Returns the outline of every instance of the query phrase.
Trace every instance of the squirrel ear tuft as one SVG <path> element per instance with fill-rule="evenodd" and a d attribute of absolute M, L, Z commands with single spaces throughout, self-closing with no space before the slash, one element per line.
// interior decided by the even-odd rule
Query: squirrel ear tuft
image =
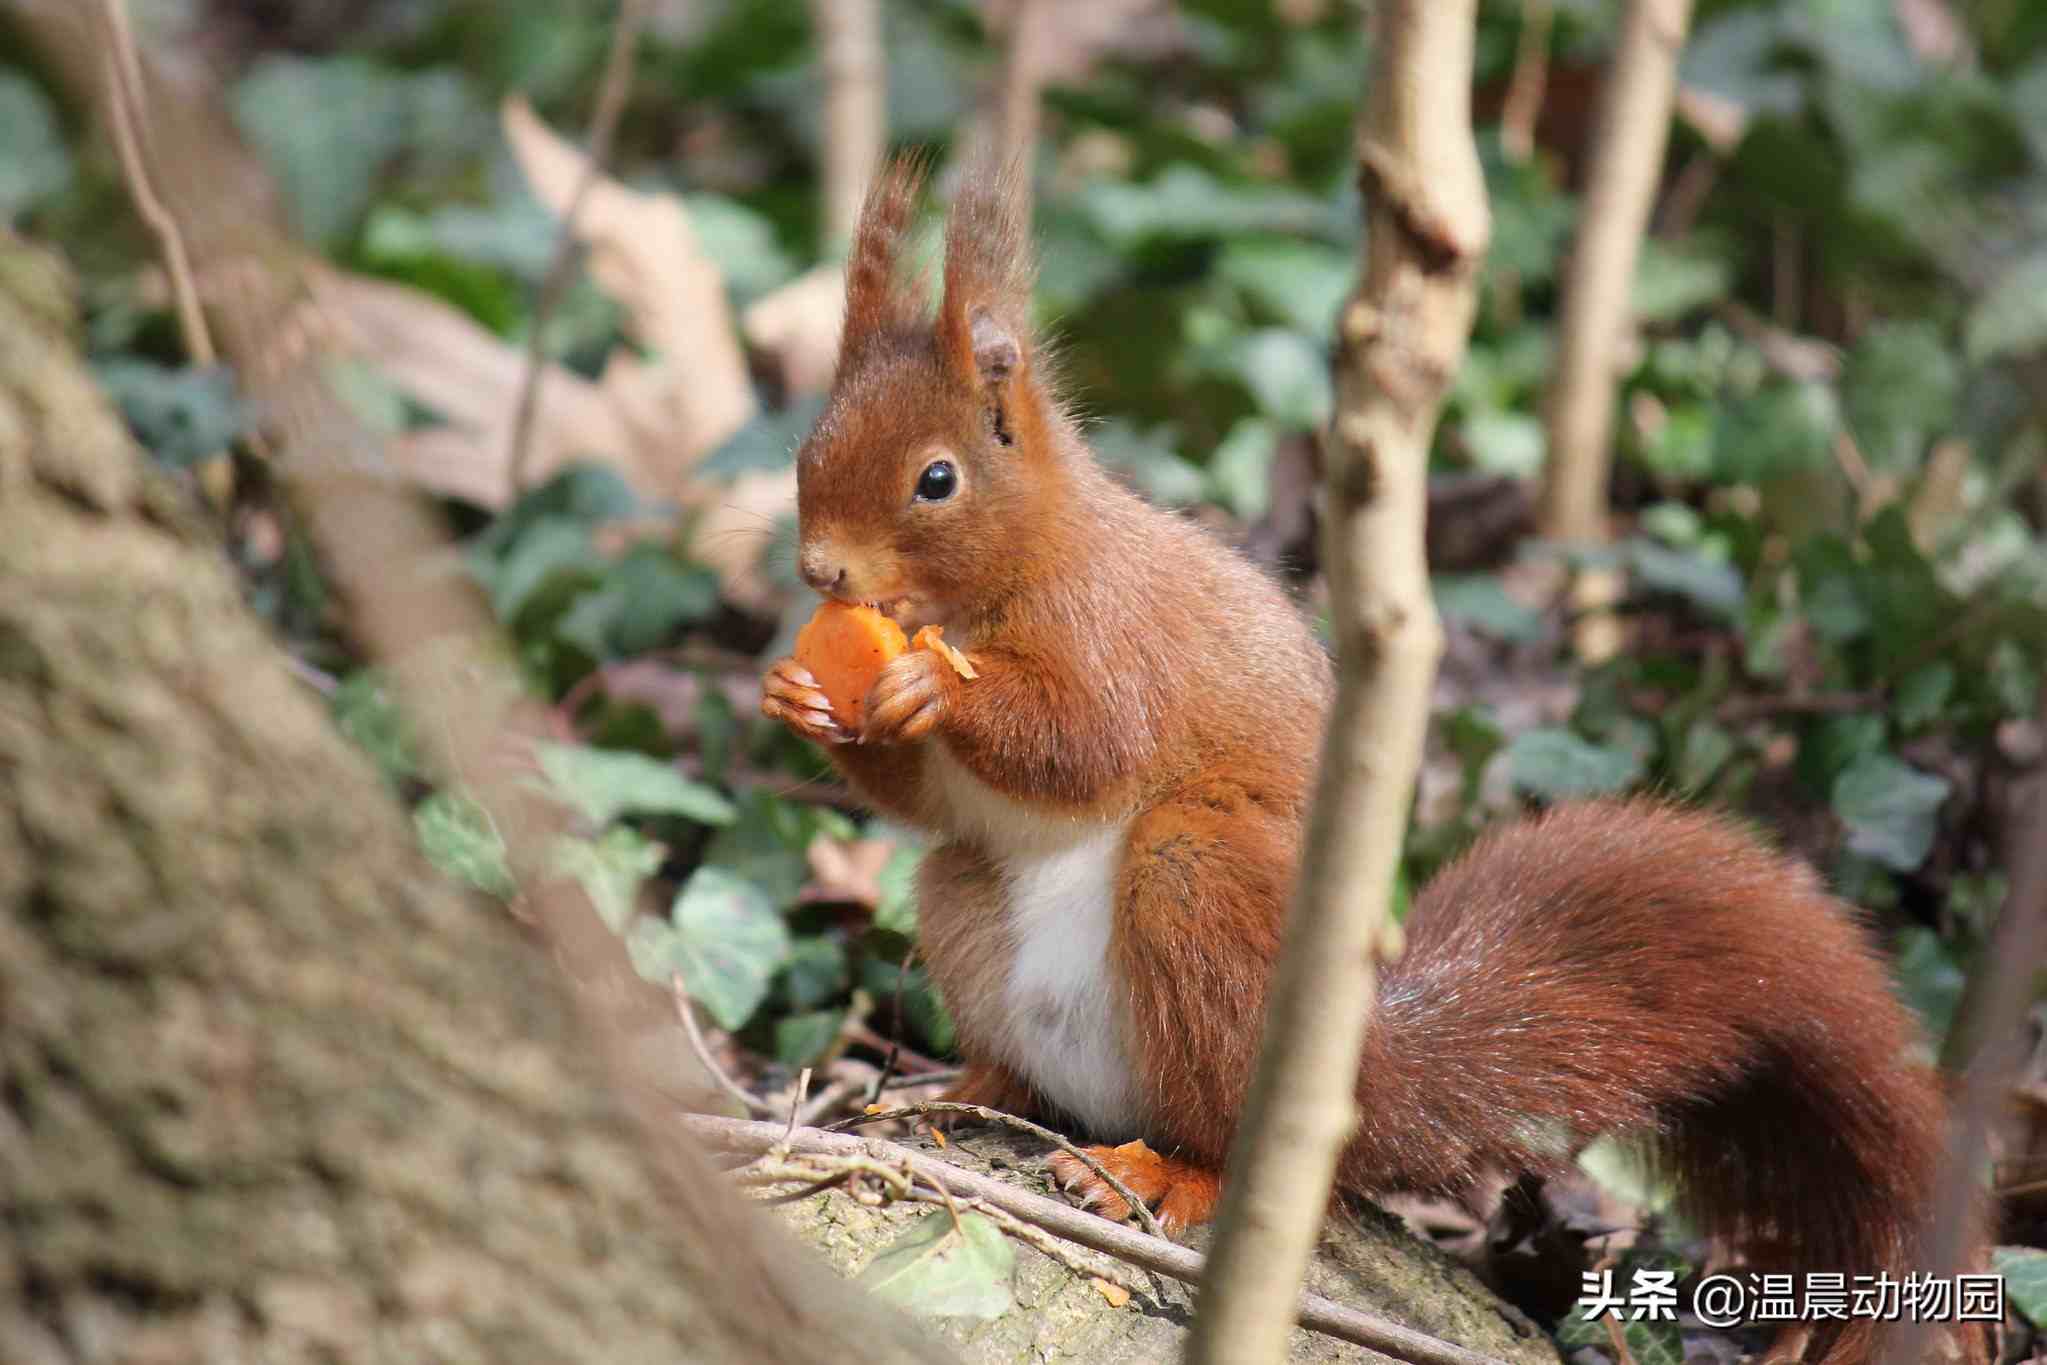
<path fill-rule="evenodd" d="M 1030 299 L 1034 272 L 1028 242 L 1029 178 L 1020 165 L 1000 169 L 974 168 L 962 179 L 947 222 L 944 288 L 938 331 L 941 352 L 964 379 L 981 388 L 999 387 L 1028 366 Z"/>
<path fill-rule="evenodd" d="M 983 383 L 990 386 L 998 385 L 1007 380 L 1021 363 L 1021 349 L 1015 336 L 987 310 L 976 310 L 972 318 L 970 332 L 974 362 L 977 373 Z"/>
<path fill-rule="evenodd" d="M 926 161 L 920 156 L 908 154 L 895 157 L 882 168 L 868 191 L 846 263 L 846 308 L 840 352 L 842 370 L 847 359 L 881 335 L 923 327 L 929 309 L 923 281 L 905 273 L 901 259 L 926 173 Z"/>

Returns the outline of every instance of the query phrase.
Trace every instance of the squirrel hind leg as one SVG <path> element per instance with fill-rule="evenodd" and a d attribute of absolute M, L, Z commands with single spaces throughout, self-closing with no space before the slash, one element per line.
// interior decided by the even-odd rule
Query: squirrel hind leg
<path fill-rule="evenodd" d="M 1189 1228 L 1207 1222 L 1213 1215 L 1221 1190 L 1221 1174 L 1212 1168 L 1156 1152 L 1140 1139 L 1117 1147 L 1099 1146 L 1082 1148 L 1153 1210 L 1163 1232 L 1176 1237 Z M 1054 1153 L 1048 1163 L 1056 1184 L 1083 1207 L 1114 1221 L 1123 1221 L 1132 1211 L 1126 1200 L 1083 1162 L 1065 1152 Z"/>

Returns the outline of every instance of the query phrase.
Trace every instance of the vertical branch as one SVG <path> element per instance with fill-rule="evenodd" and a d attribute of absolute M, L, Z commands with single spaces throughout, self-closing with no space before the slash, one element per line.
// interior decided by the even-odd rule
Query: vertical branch
<path fill-rule="evenodd" d="M 841 248 L 853 236 L 869 179 L 883 157 L 887 129 L 886 86 L 879 0 L 810 0 L 826 87 L 824 98 L 824 200 L 826 231 L 830 241 Z"/>
<path fill-rule="evenodd" d="M 517 396 L 506 467 L 510 489 L 515 497 L 526 488 L 528 458 L 545 360 L 543 349 L 546 325 L 568 283 L 575 240 L 575 220 L 584 201 L 602 173 L 629 91 L 638 35 L 647 10 L 647 0 L 621 0 L 593 112 L 586 166 L 563 213 L 552 254 L 537 297 L 528 342 L 525 373 Z"/>
<path fill-rule="evenodd" d="M 102 0 L 101 13 L 106 39 L 105 60 L 108 118 L 123 176 L 140 215 L 158 241 L 171 287 L 182 340 L 194 363 L 213 366 L 217 357 L 195 284 L 189 256 L 181 231 L 154 189 L 150 158 L 145 146 L 146 115 L 143 78 L 125 0 Z"/>
<path fill-rule="evenodd" d="M 1545 98 L 1549 65 L 1549 48 L 1554 22 L 1553 0 L 1524 0 L 1514 68 L 1501 115 L 1501 143 L 1506 154 L 1515 161 L 1526 161 L 1534 152 L 1537 127 Z"/>
<path fill-rule="evenodd" d="M 2024 1059 L 2024 1020 L 2033 999 L 2036 975 L 2047 962 L 2047 778 L 2035 777 L 2019 785 L 2014 796 L 2015 816 L 2006 843 L 2012 880 L 1991 939 L 1974 968 L 1950 1044 L 1963 1075 L 1950 1123 L 1947 1156 L 1923 1234 L 1920 1270 L 1943 1278 L 1974 1269 L 1984 1238 L 1981 1172 L 1989 1154 L 1989 1136 L 2011 1093 Z M 1894 1325 L 1885 1344 L 1884 1365 L 1909 1365 L 1934 1357 L 1929 1348 L 1936 1327 L 1915 1317 Z"/>
<path fill-rule="evenodd" d="M 1539 524 L 1544 538 L 1578 545 L 1605 543 L 1609 534 L 1606 504 L 1618 356 L 1629 313 L 1632 286 L 1666 148 L 1676 85 L 1677 61 L 1689 20 L 1691 0 L 1629 0 L 1620 40 L 1603 97 L 1588 188 L 1581 209 L 1576 240 L 1565 274 L 1556 363 L 1544 417 L 1549 451 Z M 1581 622 L 1576 639 L 1580 656 L 1592 661 L 1609 656 L 1617 644 L 1610 606 L 1618 590 L 1611 573 L 1587 573 L 1574 586 L 1574 603 L 1592 613 Z"/>
<path fill-rule="evenodd" d="M 1046 26 L 1050 19 L 1050 0 L 1011 0 L 1007 24 L 1007 46 L 1000 87 L 997 140 L 1001 164 L 1027 166 L 1038 137 L 1045 64 L 1043 50 Z"/>
<path fill-rule="evenodd" d="M 1427 703 L 1443 638 L 1428 583 L 1424 541 L 1427 460 L 1442 398 L 1465 353 L 1489 224 L 1483 179 L 1469 117 L 1476 0 L 1382 0 L 1375 8 L 1371 75 L 1358 148 L 1369 219 L 1362 281 L 1340 314 L 1335 364 L 1337 406 L 1325 444 L 1328 511 L 1324 542 L 1339 655 L 1339 681 L 1290 921 L 1271 989 L 1259 1064 L 1236 1143 L 1189 1359 L 1214 1365 L 1281 1360 L 1298 1286 L 1321 1223 L 1337 1159 L 1353 1128 L 1358 1057 L 1372 1007 L 1378 961 L 1397 953 L 1397 932 L 1386 917 L 1427 720 Z"/>

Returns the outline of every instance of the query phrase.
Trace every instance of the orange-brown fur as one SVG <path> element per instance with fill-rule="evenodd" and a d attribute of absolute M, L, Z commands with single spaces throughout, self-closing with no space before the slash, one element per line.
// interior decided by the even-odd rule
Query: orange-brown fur
<path fill-rule="evenodd" d="M 805 571 L 846 599 L 891 602 L 906 626 L 940 622 L 981 673 L 967 684 L 928 651 L 910 651 L 883 671 L 861 735 L 842 730 L 804 675 L 786 662 L 770 674 L 764 709 L 824 743 L 865 798 L 936 835 L 919 884 L 923 952 L 957 1021 L 968 1097 L 1023 1108 L 1043 1101 L 990 1055 L 1014 945 L 992 832 L 942 797 L 937 765 L 954 763 L 1018 814 L 1052 829 L 1094 822 L 1126 830 L 1114 878 L 1108 973 L 1140 1087 L 1125 1132 L 1161 1149 L 1095 1149 L 1143 1198 L 1165 1201 L 1177 1223 L 1206 1218 L 1247 1088 L 1332 684 L 1329 661 L 1292 605 L 1263 573 L 1186 521 L 1149 506 L 1098 468 L 1052 390 L 1028 331 L 1028 272 L 1014 175 L 969 181 L 953 210 L 938 317 L 895 264 L 918 176 L 899 164 L 880 180 L 853 254 L 842 362 L 826 412 L 798 458 Z M 1486 1168 L 1556 1170 L 1597 1133 L 1655 1138 L 1700 1225 L 1761 1269 L 1901 1272 L 1941 1146 L 1942 1103 L 1931 1075 L 1906 1056 L 1914 1032 L 1854 918 L 1811 875 L 1723 819 L 1651 803 L 1571 806 L 1487 837 L 1419 895 L 1405 955 L 1386 972 L 1358 1077 L 1361 1124 L 1340 1160 L 1339 1185 L 1354 1191 L 1459 1190 Z M 960 465 L 961 495 L 933 504 L 910 496 L 935 451 Z M 1866 1332 L 1818 1343 L 1835 1362 L 1867 1359 Z M 1069 1161 L 1057 1172 L 1106 1212 L 1117 1206 Z"/>

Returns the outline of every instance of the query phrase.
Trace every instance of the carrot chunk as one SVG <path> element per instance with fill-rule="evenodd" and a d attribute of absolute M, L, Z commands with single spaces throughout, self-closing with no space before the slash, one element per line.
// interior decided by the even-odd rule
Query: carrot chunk
<path fill-rule="evenodd" d="M 858 730 L 864 720 L 864 701 L 883 667 L 909 646 L 905 634 L 895 622 L 869 606 L 826 601 L 798 633 L 794 651 L 795 660 L 811 673 L 831 704 L 835 718 L 846 728 Z"/>
<path fill-rule="evenodd" d="M 918 630 L 910 642 L 912 648 L 926 649 L 937 653 L 944 658 L 961 678 L 968 680 L 975 679 L 978 675 L 964 653 L 942 640 L 943 628 L 935 625 L 927 625 Z"/>

